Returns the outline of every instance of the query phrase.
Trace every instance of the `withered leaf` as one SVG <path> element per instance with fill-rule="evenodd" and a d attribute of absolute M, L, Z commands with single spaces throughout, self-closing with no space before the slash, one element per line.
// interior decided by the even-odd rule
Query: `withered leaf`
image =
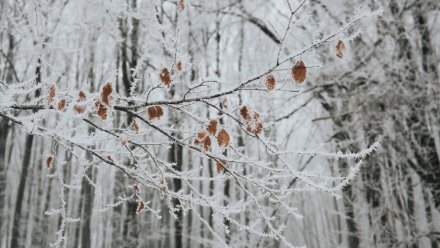
<path fill-rule="evenodd" d="M 51 168 L 51 167 L 53 163 L 53 155 L 49 155 L 46 160 L 46 166 L 47 168 Z"/>
<path fill-rule="evenodd" d="M 300 60 L 293 66 L 291 71 L 292 77 L 294 80 L 296 82 L 300 84 L 304 82 L 306 78 L 307 69 L 303 61 L 301 60 Z"/>
<path fill-rule="evenodd" d="M 225 129 L 223 129 L 218 133 L 217 137 L 217 141 L 219 146 L 225 148 L 229 146 L 230 142 L 230 137 L 228 133 Z"/>
<path fill-rule="evenodd" d="M 206 136 L 206 137 L 203 142 L 204 147 L 205 151 L 209 151 L 211 146 L 212 145 L 211 140 L 209 136 Z"/>
<path fill-rule="evenodd" d="M 136 210 L 136 212 L 137 214 L 143 211 L 145 207 L 145 205 L 143 201 L 139 201 L 138 206 Z"/>
<path fill-rule="evenodd" d="M 158 105 L 154 105 L 147 108 L 148 118 L 150 120 L 156 119 L 160 119 L 163 115 L 164 114 L 163 111 L 162 107 Z"/>
<path fill-rule="evenodd" d="M 112 87 L 113 86 L 109 83 L 108 83 L 104 85 L 101 92 L 101 100 L 105 105 L 109 106 L 110 104 L 111 98 L 111 94 L 113 90 Z"/>
<path fill-rule="evenodd" d="M 208 125 L 207 130 L 208 131 L 210 135 L 215 135 L 217 131 L 217 127 L 218 121 L 216 120 L 211 120 Z"/>
<path fill-rule="evenodd" d="M 343 58 L 345 51 L 345 45 L 343 41 L 341 40 L 339 40 L 336 46 L 336 56 L 341 59 Z"/>
<path fill-rule="evenodd" d="M 60 100 L 57 106 L 57 110 L 60 111 L 64 110 L 64 109 L 66 106 L 66 101 L 67 100 L 64 99 Z"/>
<path fill-rule="evenodd" d="M 269 90 L 267 91 L 272 91 L 275 87 L 276 86 L 276 82 L 274 76 L 271 74 L 270 74 L 266 76 L 266 81 L 265 79 L 266 87 Z"/>
<path fill-rule="evenodd" d="M 172 83 L 171 76 L 169 71 L 168 68 L 165 67 L 161 69 L 160 74 L 160 79 L 162 83 L 165 87 L 170 88 Z"/>

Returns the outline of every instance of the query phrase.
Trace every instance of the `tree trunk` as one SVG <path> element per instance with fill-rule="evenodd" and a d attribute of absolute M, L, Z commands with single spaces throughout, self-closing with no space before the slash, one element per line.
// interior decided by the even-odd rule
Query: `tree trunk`
<path fill-rule="evenodd" d="M 22 210 L 22 204 L 24 201 L 23 196 L 24 198 L 24 192 L 27 179 L 27 175 L 30 168 L 32 147 L 34 136 L 32 135 L 27 135 L 26 140 L 21 174 L 20 178 L 19 187 L 17 193 L 16 204 L 14 212 L 14 217 L 12 235 L 11 243 L 10 247 L 25 247 L 21 240 L 21 234 L 22 225 L 21 227 L 23 211 Z"/>

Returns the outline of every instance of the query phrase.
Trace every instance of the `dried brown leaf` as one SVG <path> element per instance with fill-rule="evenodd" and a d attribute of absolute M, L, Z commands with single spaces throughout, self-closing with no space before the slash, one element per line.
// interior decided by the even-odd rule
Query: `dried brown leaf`
<path fill-rule="evenodd" d="M 101 92 L 101 100 L 105 105 L 109 106 L 110 104 L 111 98 L 111 94 L 113 90 L 112 87 L 111 83 L 108 83 L 104 85 Z"/>
<path fill-rule="evenodd" d="M 46 160 L 46 166 L 47 168 L 51 168 L 51 167 L 53 163 L 54 158 L 53 155 L 49 155 Z"/>
<path fill-rule="evenodd" d="M 145 205 L 143 201 L 139 201 L 138 206 L 136 210 L 136 212 L 137 214 L 143 211 L 145 207 Z"/>
<path fill-rule="evenodd" d="M 63 99 L 61 100 L 60 100 L 57 106 L 57 110 L 60 111 L 64 110 L 66 106 L 66 101 L 67 100 Z"/>
<path fill-rule="evenodd" d="M 82 90 L 81 89 L 79 93 L 79 97 L 80 98 L 77 100 L 81 102 L 86 101 L 86 95 L 84 91 Z"/>
<path fill-rule="evenodd" d="M 251 118 L 249 112 L 249 108 L 248 110 L 247 106 L 243 106 L 240 110 L 240 113 L 241 117 L 245 120 L 250 120 Z"/>
<path fill-rule="evenodd" d="M 99 105 L 98 112 L 97 112 L 99 117 L 100 117 L 101 120 L 106 120 L 107 118 L 107 109 L 104 105 L 100 104 Z"/>
<path fill-rule="evenodd" d="M 229 146 L 230 142 L 230 137 L 228 133 L 225 129 L 223 129 L 218 133 L 217 137 L 217 141 L 219 146 L 225 148 Z"/>
<path fill-rule="evenodd" d="M 206 131 L 202 130 L 203 131 L 199 131 L 197 134 L 197 139 L 198 141 L 202 141 L 207 137 L 208 133 Z"/>
<path fill-rule="evenodd" d="M 300 60 L 293 66 L 291 71 L 292 77 L 294 80 L 296 82 L 300 84 L 304 82 L 306 78 L 307 70 L 305 65 L 303 61 L 301 60 Z"/>
<path fill-rule="evenodd" d="M 256 135 L 257 135 L 261 133 L 263 129 L 263 124 L 261 122 L 257 122 L 259 123 L 256 123 L 256 127 L 251 131 Z"/>
<path fill-rule="evenodd" d="M 266 85 L 266 89 L 267 87 L 268 91 L 272 91 L 275 87 L 276 86 L 276 82 L 274 76 L 271 74 L 270 74 L 266 76 L 266 81 L 265 79 Z"/>
<path fill-rule="evenodd" d="M 209 136 L 206 136 L 206 137 L 203 142 L 204 147 L 205 151 L 209 151 L 211 146 L 212 145 L 211 140 Z"/>
<path fill-rule="evenodd" d="M 208 131 L 210 135 L 215 135 L 217 131 L 217 127 L 218 121 L 216 120 L 211 120 L 208 125 L 207 130 Z"/>
<path fill-rule="evenodd" d="M 181 61 L 179 61 L 181 60 L 177 61 L 176 66 L 177 71 L 182 71 L 183 69 L 183 65 Z"/>
<path fill-rule="evenodd" d="M 160 74 L 160 79 L 162 83 L 165 87 L 170 88 L 172 83 L 171 76 L 169 71 L 168 68 L 165 67 L 161 69 Z"/>
<path fill-rule="evenodd" d="M 53 101 L 54 101 L 54 99 L 56 95 L 56 89 L 54 84 L 51 84 L 49 88 L 48 104 L 48 106 L 51 106 Z"/>
<path fill-rule="evenodd" d="M 75 104 L 74 111 L 79 114 L 82 113 L 86 112 L 85 111 L 85 107 L 84 106 L 76 105 Z"/>
<path fill-rule="evenodd" d="M 154 105 L 147 108 L 148 119 L 151 120 L 155 119 L 159 119 L 164 115 L 162 107 L 158 105 Z"/>
<path fill-rule="evenodd" d="M 341 59 L 343 58 L 345 51 L 345 45 L 343 41 L 341 40 L 339 40 L 336 46 L 336 56 Z"/>

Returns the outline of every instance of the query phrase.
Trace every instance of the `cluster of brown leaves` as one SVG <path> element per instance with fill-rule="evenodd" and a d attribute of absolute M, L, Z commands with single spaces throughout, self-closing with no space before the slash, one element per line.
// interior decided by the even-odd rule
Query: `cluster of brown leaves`
<path fill-rule="evenodd" d="M 199 132 L 198 131 L 196 139 L 194 143 L 194 144 L 204 146 L 202 147 L 206 150 L 204 151 L 209 151 L 212 144 L 212 143 L 207 131 L 203 130 Z"/>
<path fill-rule="evenodd" d="M 49 88 L 48 103 L 49 108 L 52 104 L 56 95 L 56 89 L 54 84 L 51 84 Z"/>
<path fill-rule="evenodd" d="M 85 92 L 82 90 L 80 90 L 77 102 L 79 103 L 74 106 L 74 111 L 79 114 L 84 113 L 86 109 L 81 103 L 86 101 L 87 98 Z"/>
<path fill-rule="evenodd" d="M 46 166 L 47 168 L 51 168 L 53 163 L 54 158 L 53 155 L 49 155 L 46 160 Z"/>
<path fill-rule="evenodd" d="M 170 88 L 172 83 L 171 76 L 169 71 L 168 68 L 165 67 L 161 69 L 160 74 L 160 79 L 162 83 L 166 88 Z"/>
<path fill-rule="evenodd" d="M 147 108 L 147 113 L 149 121 L 150 120 L 156 119 L 160 119 L 163 115 L 164 113 L 162 107 L 159 105 L 155 105 Z"/>
<path fill-rule="evenodd" d="M 210 148 L 212 144 L 211 138 L 210 136 L 216 137 L 217 141 L 218 144 L 220 148 L 226 148 L 229 146 L 230 142 L 230 137 L 228 133 L 225 129 L 223 129 L 217 132 L 218 126 L 218 121 L 214 119 L 208 123 L 206 130 L 198 131 L 196 139 L 194 143 L 197 145 L 201 145 L 204 147 L 205 151 L 209 151 Z"/>
<path fill-rule="evenodd" d="M 294 81 L 300 84 L 304 82 L 306 78 L 307 70 L 305 64 L 302 60 L 300 60 L 292 67 L 291 74 Z"/>
<path fill-rule="evenodd" d="M 339 40 L 336 46 L 336 56 L 341 59 L 343 58 L 345 51 L 345 45 L 343 41 L 341 40 Z"/>
<path fill-rule="evenodd" d="M 260 134 L 263 130 L 263 126 L 262 121 L 258 112 L 254 111 L 250 111 L 247 106 L 243 106 L 240 110 L 240 115 L 243 121 L 246 126 L 246 130 L 256 135 Z"/>
<path fill-rule="evenodd" d="M 106 120 L 108 115 L 108 111 L 111 102 L 113 89 L 111 83 L 107 83 L 102 87 L 100 95 L 100 99 L 96 99 L 95 102 L 95 106 L 97 109 L 97 113 L 101 120 Z M 81 97 L 81 91 L 80 93 L 80 99 Z"/>
<path fill-rule="evenodd" d="M 276 81 L 273 75 L 271 74 L 270 74 L 266 76 L 266 80 L 265 81 L 267 90 L 270 91 L 271 91 L 275 88 L 276 84 Z"/>

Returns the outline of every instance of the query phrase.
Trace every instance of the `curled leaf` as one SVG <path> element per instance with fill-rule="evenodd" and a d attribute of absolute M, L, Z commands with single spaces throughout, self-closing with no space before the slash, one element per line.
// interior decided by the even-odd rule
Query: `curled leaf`
<path fill-rule="evenodd" d="M 217 127 L 218 121 L 216 120 L 211 120 L 208 125 L 207 130 L 208 131 L 210 135 L 215 135 L 217 131 Z"/>
<path fill-rule="evenodd" d="M 266 81 L 265 79 L 266 87 L 269 90 L 267 91 L 271 91 L 275 88 L 276 82 L 274 76 L 271 74 L 270 74 L 266 76 Z"/>
<path fill-rule="evenodd" d="M 136 212 L 137 214 L 143 211 L 145 207 L 145 205 L 143 201 L 139 201 L 138 206 L 136 210 Z"/>
<path fill-rule="evenodd" d="M 172 83 L 171 77 L 168 68 L 165 67 L 161 69 L 160 74 L 160 79 L 162 83 L 165 87 L 170 88 Z"/>
<path fill-rule="evenodd" d="M 339 40 L 336 46 L 336 56 L 341 59 L 343 58 L 345 51 L 345 45 L 343 41 L 341 40 Z"/>
<path fill-rule="evenodd" d="M 54 160 L 53 155 L 49 155 L 46 160 L 46 166 L 47 168 L 51 168 L 51 167 L 53 163 L 53 158 Z"/>
<path fill-rule="evenodd" d="M 105 105 L 109 106 L 110 104 L 111 98 L 111 94 L 113 90 L 112 87 L 113 86 L 109 83 L 108 83 L 104 85 L 101 92 L 101 100 Z"/>
<path fill-rule="evenodd" d="M 291 71 L 292 77 L 294 80 L 296 82 L 300 84 L 304 82 L 306 78 L 307 69 L 303 61 L 301 60 L 300 60 L 293 66 Z"/>
<path fill-rule="evenodd" d="M 217 137 L 217 141 L 219 146 L 225 148 L 229 146 L 230 142 L 230 137 L 226 130 L 224 129 L 223 129 L 218 133 Z"/>

